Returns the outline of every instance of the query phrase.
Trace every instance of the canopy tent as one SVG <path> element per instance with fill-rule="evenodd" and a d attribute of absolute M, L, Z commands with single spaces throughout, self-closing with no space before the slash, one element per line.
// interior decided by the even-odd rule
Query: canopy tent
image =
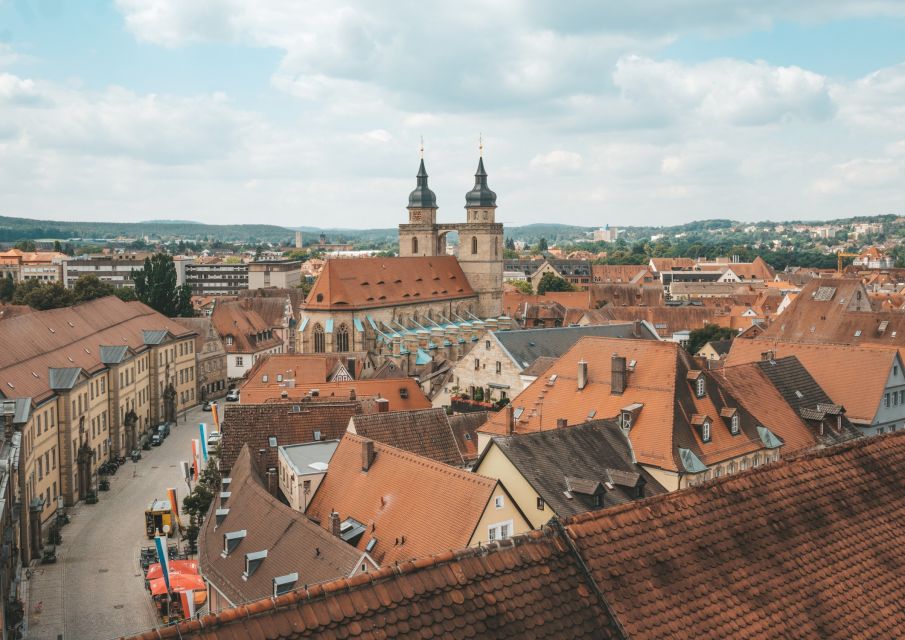
<path fill-rule="evenodd" d="M 170 573 L 170 590 L 174 592 L 205 590 L 206 586 L 202 577 L 196 574 L 180 573 Z M 164 579 L 161 577 L 150 581 L 150 590 L 152 595 L 156 596 L 167 594 L 167 589 Z"/>
<path fill-rule="evenodd" d="M 175 573 L 186 574 L 191 574 L 198 575 L 198 562 L 194 560 L 169 560 L 169 571 L 171 575 Z M 152 580 L 162 578 L 162 569 L 159 563 L 150 564 L 146 577 L 147 580 Z"/>

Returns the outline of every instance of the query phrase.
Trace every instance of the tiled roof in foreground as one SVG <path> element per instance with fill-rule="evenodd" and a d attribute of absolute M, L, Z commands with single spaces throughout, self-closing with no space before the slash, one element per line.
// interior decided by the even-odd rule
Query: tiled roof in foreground
<path fill-rule="evenodd" d="M 708 482 L 696 487 L 567 519 L 564 533 L 554 524 L 504 543 L 403 562 L 366 574 L 283 595 L 136 636 L 145 640 L 166 639 L 415 638 L 625 638 L 649 640 L 664 638 L 893 638 L 905 627 L 905 610 L 901 602 L 905 579 L 905 431 L 855 441 Z"/>

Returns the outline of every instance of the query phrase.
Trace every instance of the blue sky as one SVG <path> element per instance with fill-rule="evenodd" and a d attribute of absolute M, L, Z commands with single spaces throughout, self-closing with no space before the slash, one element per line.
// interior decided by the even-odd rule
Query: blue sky
<path fill-rule="evenodd" d="M 490 184 L 499 193 L 499 218 L 510 224 L 557 221 L 588 225 L 665 224 L 716 216 L 744 220 L 828 217 L 902 212 L 901 184 L 905 181 L 905 2 L 654 0 L 632 3 L 576 0 L 567 4 L 522 0 L 425 3 L 411 0 L 335 3 L 221 0 L 0 0 L 0 214 L 51 219 L 138 220 L 153 218 L 355 227 L 392 226 L 401 220 L 417 166 L 419 139 L 424 135 L 426 161 L 443 220 L 459 219 L 476 162 L 478 133 L 483 131 Z"/>

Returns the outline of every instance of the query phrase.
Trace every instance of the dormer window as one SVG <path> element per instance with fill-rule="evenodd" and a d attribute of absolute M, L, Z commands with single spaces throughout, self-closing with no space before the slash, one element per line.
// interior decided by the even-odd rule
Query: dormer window
<path fill-rule="evenodd" d="M 705 380 L 703 375 L 699 375 L 696 381 L 696 395 L 700 398 L 704 397 L 706 389 L 705 388 Z"/>
<path fill-rule="evenodd" d="M 732 416 L 731 421 L 731 434 L 736 436 L 739 432 L 739 417 L 737 414 Z"/>
<path fill-rule="evenodd" d="M 227 346 L 232 346 L 234 341 L 232 336 L 227 336 L 226 338 L 226 342 Z"/>
<path fill-rule="evenodd" d="M 709 421 L 705 420 L 702 425 L 702 440 L 705 442 L 710 442 L 711 438 L 711 425 Z"/>

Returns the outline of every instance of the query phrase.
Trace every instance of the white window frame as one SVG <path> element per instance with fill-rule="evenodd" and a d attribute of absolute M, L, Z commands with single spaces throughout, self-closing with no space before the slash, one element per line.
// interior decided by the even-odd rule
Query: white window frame
<path fill-rule="evenodd" d="M 498 541 L 513 536 L 513 520 L 509 520 L 500 522 L 489 525 L 487 536 L 489 542 Z M 502 530 L 505 525 L 508 531 L 504 538 L 503 535 Z"/>
<path fill-rule="evenodd" d="M 504 496 L 500 495 L 499 496 L 495 496 L 495 508 L 498 509 L 503 509 L 505 506 Z"/>
<path fill-rule="evenodd" d="M 709 421 L 704 421 L 702 425 L 702 440 L 705 442 L 709 442 L 711 439 L 711 426 Z"/>
<path fill-rule="evenodd" d="M 698 397 L 703 397 L 705 394 L 705 383 L 704 376 L 700 375 L 696 381 L 696 392 Z"/>
<path fill-rule="evenodd" d="M 731 421 L 731 431 L 732 435 L 737 435 L 739 432 L 739 423 L 740 421 L 737 413 L 732 416 Z"/>

